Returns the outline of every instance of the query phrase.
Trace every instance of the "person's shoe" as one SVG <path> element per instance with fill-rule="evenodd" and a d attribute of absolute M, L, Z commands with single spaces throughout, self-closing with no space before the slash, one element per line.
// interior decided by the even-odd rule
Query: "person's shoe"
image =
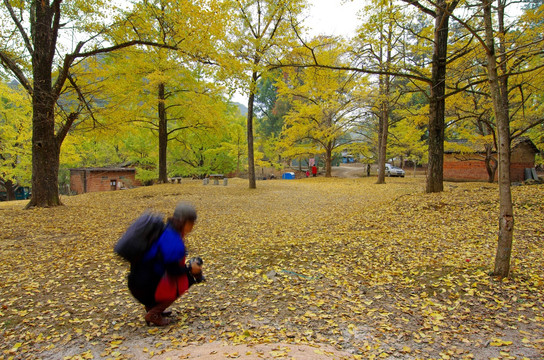
<path fill-rule="evenodd" d="M 170 324 L 170 319 L 164 318 L 162 314 L 166 309 L 173 302 L 163 302 L 165 303 L 160 303 L 155 306 L 149 310 L 145 316 L 145 320 L 147 325 L 150 327 L 151 323 L 157 326 L 164 326 Z"/>
<path fill-rule="evenodd" d="M 162 313 L 156 313 L 158 312 L 152 310 L 146 314 L 145 319 L 147 326 L 151 326 L 151 324 L 153 324 L 157 326 L 165 326 L 169 324 L 170 324 L 170 319 L 165 318 L 160 314 Z"/>
<path fill-rule="evenodd" d="M 168 310 L 166 310 L 161 313 L 161 315 L 164 317 L 170 317 L 172 315 L 172 311 Z M 148 312 L 153 308 L 146 306 L 145 307 L 145 311 Z"/>

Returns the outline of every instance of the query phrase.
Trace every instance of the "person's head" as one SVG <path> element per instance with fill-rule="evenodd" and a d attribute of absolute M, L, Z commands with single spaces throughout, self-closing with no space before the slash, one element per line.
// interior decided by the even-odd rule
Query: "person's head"
<path fill-rule="evenodd" d="M 171 220 L 172 225 L 182 236 L 186 235 L 192 231 L 194 223 L 195 223 L 197 218 L 197 214 L 196 210 L 193 205 L 186 202 L 182 202 L 177 204 L 172 217 Z"/>

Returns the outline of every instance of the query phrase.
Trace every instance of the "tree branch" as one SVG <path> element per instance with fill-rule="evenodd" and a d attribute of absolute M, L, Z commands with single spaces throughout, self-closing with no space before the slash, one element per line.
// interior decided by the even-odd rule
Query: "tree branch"
<path fill-rule="evenodd" d="M 21 68 L 17 64 L 6 52 L 0 51 L 0 62 L 14 74 L 17 79 L 25 89 L 32 97 L 33 94 L 33 88 L 30 82 L 24 74 Z"/>
<path fill-rule="evenodd" d="M 58 38 L 58 33 L 60 26 L 61 11 L 60 6 L 61 0 L 54 0 L 52 7 L 54 11 L 53 25 L 53 30 L 51 47 L 49 56 L 50 58 L 50 63 L 53 63 L 54 55 L 56 50 L 56 46 Z"/>
<path fill-rule="evenodd" d="M 25 44 L 25 46 L 30 55 L 33 56 L 34 50 L 33 52 L 32 44 L 30 40 L 21 23 L 17 17 L 11 5 L 8 0 L 4 0 L 4 3 L 9 12 L 12 19 L 16 25 L 22 37 Z"/>
<path fill-rule="evenodd" d="M 437 14 L 436 12 L 426 7 L 419 3 L 419 1 L 411 0 L 402 0 L 405 2 L 409 4 L 414 6 L 419 9 L 423 12 L 433 17 L 434 18 L 436 18 Z"/>

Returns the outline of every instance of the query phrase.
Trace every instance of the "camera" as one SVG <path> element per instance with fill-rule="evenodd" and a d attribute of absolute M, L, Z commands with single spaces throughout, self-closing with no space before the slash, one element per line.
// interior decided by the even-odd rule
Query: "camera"
<path fill-rule="evenodd" d="M 202 267 L 203 263 L 203 262 L 202 258 L 198 257 L 193 257 L 188 261 L 187 266 L 190 270 L 192 268 L 192 264 L 195 263 Z M 205 278 L 201 271 L 199 274 L 193 275 L 192 275 L 196 283 L 200 283 L 206 280 L 205 279 Z"/>

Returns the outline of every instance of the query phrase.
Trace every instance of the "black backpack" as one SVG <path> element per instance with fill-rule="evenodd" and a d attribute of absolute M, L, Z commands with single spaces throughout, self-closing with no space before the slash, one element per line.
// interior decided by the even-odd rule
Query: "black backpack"
<path fill-rule="evenodd" d="M 123 236 L 119 239 L 114 247 L 114 252 L 131 263 L 135 263 L 141 260 L 147 251 L 151 246 L 160 236 L 164 230 L 165 226 L 162 215 L 156 214 L 149 212 L 145 212 L 132 223 L 127 229 Z"/>

